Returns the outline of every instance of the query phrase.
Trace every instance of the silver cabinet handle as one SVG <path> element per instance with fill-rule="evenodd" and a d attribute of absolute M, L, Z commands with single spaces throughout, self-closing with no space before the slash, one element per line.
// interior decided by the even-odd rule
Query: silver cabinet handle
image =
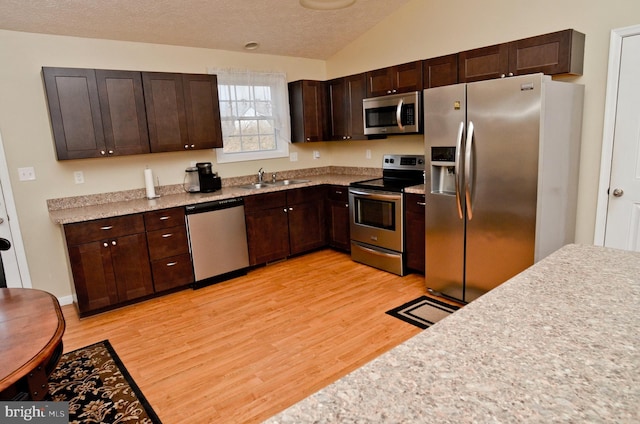
<path fill-rule="evenodd" d="M 425 202 L 417 202 L 417 205 L 421 206 L 425 206 L 426 205 Z"/>
<path fill-rule="evenodd" d="M 101 230 L 110 230 L 114 227 L 112 226 L 103 226 L 105 227 L 100 227 Z"/>
<path fill-rule="evenodd" d="M 169 262 L 171 263 L 167 263 L 166 266 L 169 267 L 174 266 L 178 263 L 176 262 Z"/>
<path fill-rule="evenodd" d="M 286 213 L 287 212 L 287 208 L 285 208 L 282 210 Z"/>
<path fill-rule="evenodd" d="M 162 220 L 166 220 L 170 219 L 170 216 L 163 216 L 159 218 L 162 222 Z"/>
<path fill-rule="evenodd" d="M 162 238 L 168 238 L 173 236 L 173 234 L 171 233 L 166 233 L 168 234 L 164 234 L 163 233 Z"/>
<path fill-rule="evenodd" d="M 624 193 L 625 192 L 621 189 L 617 188 L 615 189 L 614 189 L 612 194 L 613 194 L 614 197 L 622 197 Z"/>
<path fill-rule="evenodd" d="M 112 246 L 114 246 L 118 243 L 114 240 L 112 241 L 111 242 Z"/>
<path fill-rule="evenodd" d="M 103 245 L 103 247 L 108 247 L 108 243 L 106 242 L 104 242 Z"/>

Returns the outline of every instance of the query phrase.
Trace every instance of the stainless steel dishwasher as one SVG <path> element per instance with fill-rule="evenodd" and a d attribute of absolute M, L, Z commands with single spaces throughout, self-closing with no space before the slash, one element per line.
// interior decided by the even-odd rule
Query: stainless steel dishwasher
<path fill-rule="evenodd" d="M 195 282 L 191 287 L 198 288 L 239 275 L 245 274 L 249 266 L 249 262 L 243 198 L 233 198 L 186 206 L 185 209 L 189 242 L 195 277 Z"/>

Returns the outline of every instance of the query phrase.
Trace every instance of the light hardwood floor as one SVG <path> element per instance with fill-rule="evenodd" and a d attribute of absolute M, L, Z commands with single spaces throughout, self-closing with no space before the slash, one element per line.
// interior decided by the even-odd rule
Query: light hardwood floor
<path fill-rule="evenodd" d="M 347 254 L 326 249 L 253 270 L 248 275 L 197 290 L 190 289 L 80 320 L 72 304 L 62 308 L 67 323 L 64 338 L 65 352 L 102 340 L 108 339 L 160 418 L 165 423 L 250 423 L 262 421 L 336 380 L 421 331 L 416 327 L 389 316 L 384 312 L 426 293 L 423 276 L 414 274 L 401 277 L 353 262 Z"/>

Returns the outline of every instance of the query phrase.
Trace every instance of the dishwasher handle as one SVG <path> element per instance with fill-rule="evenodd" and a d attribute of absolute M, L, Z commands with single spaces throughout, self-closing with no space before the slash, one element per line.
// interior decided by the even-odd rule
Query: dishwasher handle
<path fill-rule="evenodd" d="M 185 214 L 187 215 L 225 209 L 244 205 L 244 198 L 239 197 L 237 198 L 232 198 L 189 205 L 185 206 Z"/>

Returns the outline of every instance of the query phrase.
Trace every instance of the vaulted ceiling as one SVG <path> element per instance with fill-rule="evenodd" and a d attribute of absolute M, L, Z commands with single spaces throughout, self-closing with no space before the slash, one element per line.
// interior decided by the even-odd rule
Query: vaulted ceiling
<path fill-rule="evenodd" d="M 326 59 L 357 38 L 406 3 L 409 0 L 356 0 L 353 5 L 339 10 L 312 10 L 302 7 L 298 0 L 73 0 L 0 0 L 0 29 L 49 34 L 219 49 L 235 51 L 245 51 L 244 45 L 250 42 L 258 43 L 259 47 L 253 51 L 260 53 L 319 59 Z M 336 0 L 317 0 L 331 2 Z"/>

